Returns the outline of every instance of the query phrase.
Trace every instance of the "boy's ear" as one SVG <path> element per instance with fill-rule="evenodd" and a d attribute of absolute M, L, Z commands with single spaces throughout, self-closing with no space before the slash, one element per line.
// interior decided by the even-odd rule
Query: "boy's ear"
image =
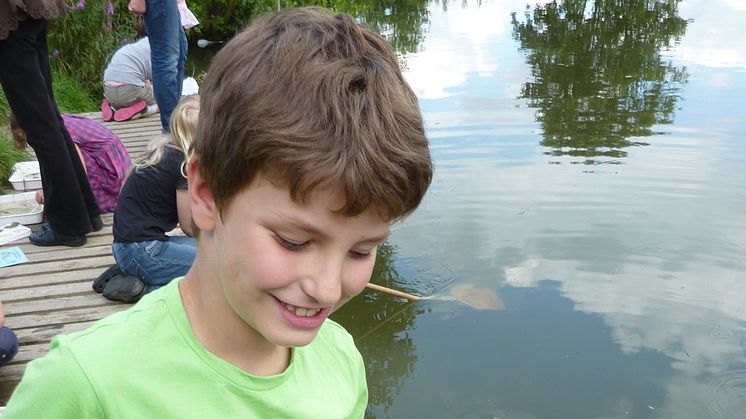
<path fill-rule="evenodd" d="M 219 217 L 219 212 L 211 190 L 206 182 L 201 176 L 199 168 L 200 161 L 197 155 L 191 157 L 187 166 L 188 182 L 188 189 L 191 202 L 192 217 L 194 224 L 198 227 L 200 231 L 207 232 L 213 230 Z"/>

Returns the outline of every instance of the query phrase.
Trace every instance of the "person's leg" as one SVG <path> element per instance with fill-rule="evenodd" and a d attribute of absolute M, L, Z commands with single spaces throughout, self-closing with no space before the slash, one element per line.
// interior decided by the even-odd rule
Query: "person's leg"
<path fill-rule="evenodd" d="M 7 39 L 0 41 L 0 80 L 8 102 L 20 125 L 27 133 L 29 145 L 33 147 L 40 164 L 45 200 L 45 211 L 53 231 L 66 235 L 79 236 L 91 231 L 91 224 L 85 199 L 79 183 L 71 154 L 61 129 L 55 105 L 52 100 L 46 78 L 48 68 L 42 70 L 42 65 L 49 62 L 40 62 L 39 55 L 40 43 L 46 46 L 46 30 L 47 22 L 43 20 L 28 19 L 19 24 L 19 28 L 11 33 Z M 80 163 L 75 151 L 75 159 Z"/>
<path fill-rule="evenodd" d="M 180 98 L 181 88 L 186 50 L 182 45 L 181 39 L 184 35 L 176 2 L 172 0 L 146 0 L 147 11 L 144 16 L 144 21 L 151 49 L 151 61 L 153 77 L 153 89 L 155 98 L 161 113 L 161 120 L 163 131 L 170 132 L 169 121 L 172 112 Z"/>
<path fill-rule="evenodd" d="M 175 278 L 185 275 L 190 268 L 196 256 L 196 240 L 188 237 L 170 237 L 168 241 L 155 241 L 132 243 L 114 243 L 112 247 L 115 258 L 121 270 L 126 274 L 139 277 L 147 286 L 149 292 L 168 283 Z"/>
<path fill-rule="evenodd" d="M 186 63 L 187 56 L 188 52 L 188 44 L 184 30 L 182 25 L 180 23 L 179 28 L 180 28 L 179 35 L 180 51 L 178 67 L 178 77 L 177 81 L 178 83 L 179 99 L 181 98 L 181 94 L 183 87 L 184 74 Z"/>
<path fill-rule="evenodd" d="M 40 36 L 37 48 L 37 55 L 39 59 L 40 68 L 47 86 L 47 90 L 56 115 L 60 131 L 62 133 L 67 151 L 75 172 L 75 176 L 81 191 L 89 218 L 93 224 L 93 219 L 101 214 L 101 212 L 94 195 L 83 163 L 72 139 L 65 125 L 63 118 L 59 111 L 53 92 L 51 70 L 49 64 L 49 58 L 47 42 L 47 25 Z M 95 225 L 92 229 L 96 230 Z"/>
<path fill-rule="evenodd" d="M 0 327 L 0 367 L 6 364 L 18 353 L 18 341 L 17 337 L 13 331 L 6 327 Z"/>
<path fill-rule="evenodd" d="M 152 91 L 148 86 L 123 85 L 121 86 L 105 86 L 104 91 L 104 95 L 109 101 L 111 105 L 115 110 L 127 107 L 141 100 L 145 100 L 147 104 L 151 104 L 155 102 Z"/>

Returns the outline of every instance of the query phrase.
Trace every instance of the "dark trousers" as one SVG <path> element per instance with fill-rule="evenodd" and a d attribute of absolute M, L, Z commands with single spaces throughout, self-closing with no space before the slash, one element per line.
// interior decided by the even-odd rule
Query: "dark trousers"
<path fill-rule="evenodd" d="M 45 201 L 45 212 L 52 229 L 57 232 L 70 235 L 83 235 L 93 230 L 89 219 L 100 214 L 100 212 L 81 161 L 59 112 L 53 95 L 47 44 L 47 20 L 29 19 L 20 23 L 18 29 L 9 33 L 8 39 L 0 40 L 0 82 L 10 106 L 21 128 L 26 132 L 29 144 L 34 150 L 40 165 Z"/>

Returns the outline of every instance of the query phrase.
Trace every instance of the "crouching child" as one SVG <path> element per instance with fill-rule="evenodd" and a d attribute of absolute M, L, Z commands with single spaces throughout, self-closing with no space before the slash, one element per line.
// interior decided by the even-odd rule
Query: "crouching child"
<path fill-rule="evenodd" d="M 6 417 L 144 417 L 179 418 L 200 417 L 331 418 L 363 417 L 368 399 L 363 361 L 349 334 L 327 316 L 364 289 L 373 269 L 377 246 L 388 236 L 390 224 L 410 214 L 418 206 L 432 179 L 432 165 L 416 97 L 402 76 L 394 52 L 380 36 L 356 23 L 351 17 L 315 8 L 286 9 L 260 18 L 226 45 L 214 59 L 201 92 L 200 118 L 187 171 L 192 218 L 198 240 L 197 256 L 188 274 L 149 294 L 128 310 L 107 317 L 84 331 L 55 338 L 47 355 L 30 363 L 5 412 Z"/>

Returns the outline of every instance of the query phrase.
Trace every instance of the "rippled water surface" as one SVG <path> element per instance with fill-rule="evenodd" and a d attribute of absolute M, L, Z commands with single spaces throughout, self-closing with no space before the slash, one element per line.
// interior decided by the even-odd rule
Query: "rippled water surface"
<path fill-rule="evenodd" d="M 366 359 L 371 393 L 368 416 L 402 418 L 746 418 L 746 79 L 746 3 L 739 0 L 643 1 L 566 1 L 558 3 L 485 0 L 481 2 L 396 3 L 367 20 L 388 35 L 402 54 L 407 77 L 420 99 L 436 165 L 436 178 L 424 203 L 412 218 L 397 226 L 380 255 L 374 282 L 422 295 L 447 294 L 454 286 L 469 285 L 494 291 L 506 307 L 502 310 L 477 310 L 461 302 L 433 301 L 405 304 L 402 300 L 367 292 L 335 315 L 353 333 Z"/>
<path fill-rule="evenodd" d="M 581 418 L 746 418 L 746 31 L 746 2 L 739 0 L 567 0 L 562 2 L 505 0 L 462 1 L 395 0 L 388 2 L 356 2 L 355 10 L 360 19 L 385 34 L 400 54 L 408 79 L 420 99 L 436 168 L 434 183 L 422 206 L 412 217 L 396 227 L 389 241 L 380 250 L 373 282 L 419 295 L 470 297 L 464 289 L 496 294 L 504 310 L 479 310 L 461 302 L 432 300 L 413 303 L 367 291 L 333 316 L 351 331 L 366 360 L 370 393 L 369 418 Z M 192 49 L 192 72 L 206 51 Z"/>

